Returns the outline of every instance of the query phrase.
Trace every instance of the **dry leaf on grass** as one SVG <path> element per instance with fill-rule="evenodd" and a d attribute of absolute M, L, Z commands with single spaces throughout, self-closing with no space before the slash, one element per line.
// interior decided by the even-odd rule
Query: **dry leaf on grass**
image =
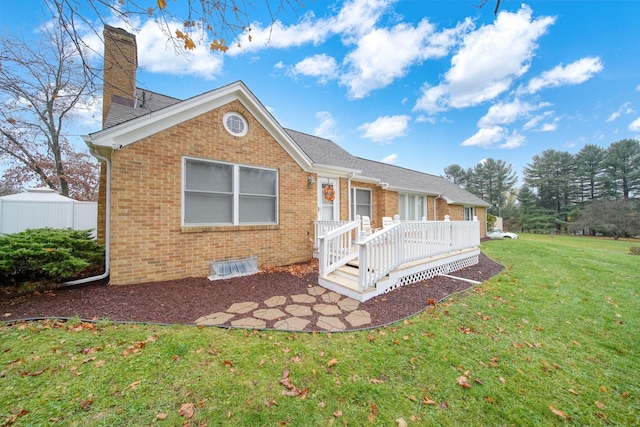
<path fill-rule="evenodd" d="M 186 404 L 182 404 L 182 405 L 178 412 L 180 416 L 184 417 L 185 418 L 192 418 L 194 414 L 195 410 L 195 407 L 193 403 L 184 403 Z"/>

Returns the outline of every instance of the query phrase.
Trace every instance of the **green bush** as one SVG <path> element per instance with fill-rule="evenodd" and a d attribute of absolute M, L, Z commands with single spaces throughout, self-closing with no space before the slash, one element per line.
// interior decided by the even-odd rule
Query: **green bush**
<path fill-rule="evenodd" d="M 0 237 L 0 283 L 6 284 L 19 283 L 27 281 L 60 281 L 71 278 L 79 274 L 84 269 L 101 266 L 104 262 L 104 247 L 100 245 L 91 236 L 91 230 L 81 231 L 69 229 L 61 229 L 43 228 L 29 230 Z"/>

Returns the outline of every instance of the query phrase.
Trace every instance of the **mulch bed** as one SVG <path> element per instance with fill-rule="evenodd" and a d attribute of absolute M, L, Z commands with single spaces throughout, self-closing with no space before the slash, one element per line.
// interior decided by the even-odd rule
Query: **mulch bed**
<path fill-rule="evenodd" d="M 193 324 L 196 319 L 202 316 L 226 310 L 233 303 L 247 301 L 261 302 L 275 295 L 292 295 L 306 293 L 308 288 L 317 285 L 317 271 L 298 277 L 285 271 L 271 271 L 266 273 L 223 280 L 210 281 L 206 278 L 192 278 L 124 286 L 114 286 L 96 285 L 62 289 L 46 292 L 40 292 L 9 299 L 0 300 L 0 314 L 5 322 L 24 319 L 59 318 L 77 317 L 89 320 L 108 319 L 112 321 L 170 324 Z M 430 300 L 439 301 L 452 294 L 473 287 L 471 283 L 444 277 L 436 277 L 429 280 L 405 286 L 360 304 L 359 309 L 368 311 L 371 315 L 371 327 L 388 324 L 406 318 L 423 310 Z M 451 274 L 455 276 L 482 282 L 504 270 L 502 266 L 481 254 L 478 264 Z M 316 319 L 309 318 L 314 325 Z"/>

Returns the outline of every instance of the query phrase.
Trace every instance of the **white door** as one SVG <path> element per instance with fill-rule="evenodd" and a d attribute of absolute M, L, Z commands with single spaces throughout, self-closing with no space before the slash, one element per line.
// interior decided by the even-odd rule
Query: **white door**
<path fill-rule="evenodd" d="M 335 178 L 328 178 L 318 177 L 318 220 L 339 220 L 339 180 Z"/>

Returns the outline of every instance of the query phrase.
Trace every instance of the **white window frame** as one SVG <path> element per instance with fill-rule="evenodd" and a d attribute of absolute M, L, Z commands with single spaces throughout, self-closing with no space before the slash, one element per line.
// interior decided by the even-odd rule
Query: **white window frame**
<path fill-rule="evenodd" d="M 473 221 L 475 214 L 475 207 L 473 206 L 464 206 L 463 219 L 466 221 Z"/>
<path fill-rule="evenodd" d="M 241 137 L 245 136 L 248 132 L 248 125 L 247 121 L 244 116 L 239 113 L 234 111 L 230 111 L 223 115 L 223 124 L 226 130 L 232 135 L 237 137 Z M 228 125 L 228 121 L 230 118 L 234 118 L 238 120 L 242 123 L 243 127 L 241 131 L 237 132 Z"/>
<path fill-rule="evenodd" d="M 403 192 L 398 194 L 398 211 L 400 215 L 400 220 L 411 221 L 419 221 L 427 217 L 427 199 L 424 194 Z M 419 212 L 418 203 L 416 203 L 411 207 L 409 201 L 410 197 L 415 197 L 413 199 L 417 201 L 419 197 L 422 201 L 422 212 Z M 413 210 L 413 215 L 414 219 L 410 219 L 409 217 L 403 217 L 403 213 L 408 213 Z M 405 205 L 404 209 L 401 209 L 400 204 L 404 197 Z"/>
<path fill-rule="evenodd" d="M 279 174 L 277 169 L 262 167 L 251 165 L 235 163 L 190 157 L 183 157 L 182 166 L 182 211 L 181 209 L 182 226 L 188 227 L 195 226 L 229 226 L 252 225 L 275 225 L 279 223 Z M 186 206 L 186 194 L 199 192 L 194 190 L 187 190 L 186 185 L 187 161 L 210 163 L 221 165 L 227 165 L 232 167 L 232 222 L 191 223 L 186 222 L 185 214 Z M 269 198 L 275 198 L 275 220 L 272 222 L 240 222 L 240 197 L 246 195 Z M 263 170 L 275 173 L 275 195 L 252 195 L 247 193 L 243 194 L 240 193 L 240 168 Z"/>
<path fill-rule="evenodd" d="M 367 216 L 371 218 L 373 210 L 373 193 L 370 188 L 352 187 L 352 195 L 351 206 L 352 218 L 355 219 L 357 214 L 356 212 L 356 208 L 358 204 L 357 197 L 357 191 L 367 191 L 369 194 L 369 212 Z"/>

